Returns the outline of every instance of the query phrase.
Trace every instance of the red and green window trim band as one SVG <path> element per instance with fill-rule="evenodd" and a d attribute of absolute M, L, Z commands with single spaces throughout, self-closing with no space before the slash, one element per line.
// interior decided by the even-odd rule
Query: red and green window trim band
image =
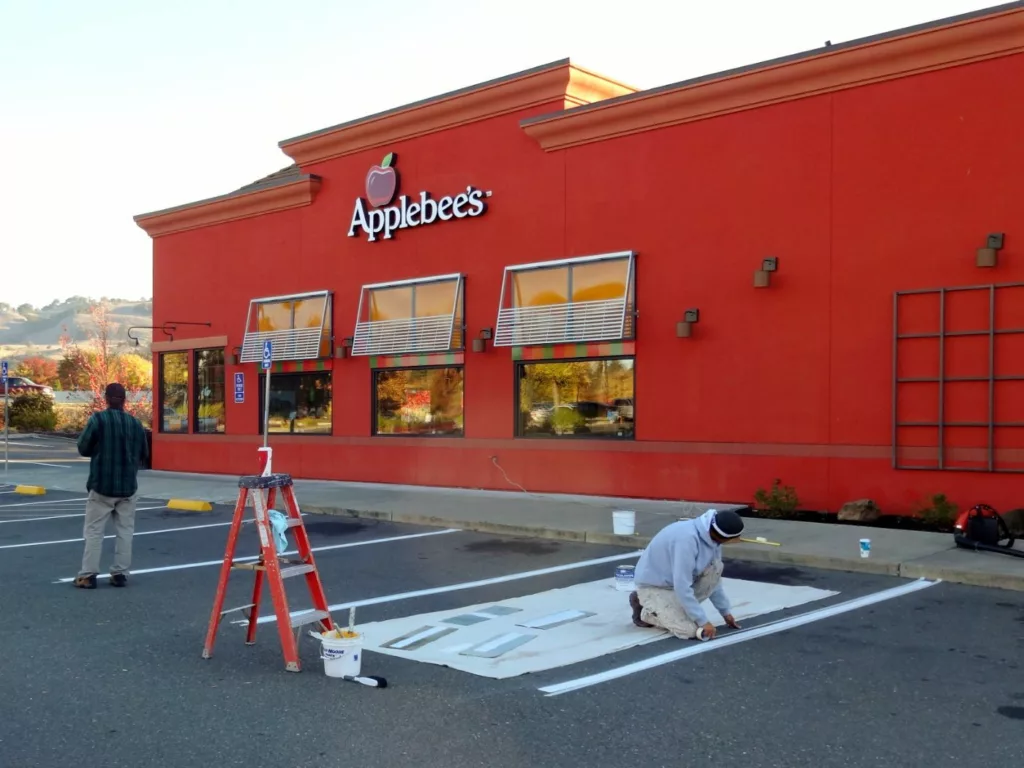
<path fill-rule="evenodd" d="M 371 369 L 388 368 L 464 365 L 464 352 L 448 352 L 446 353 L 414 354 L 387 356 L 373 356 L 369 358 Z"/>
<path fill-rule="evenodd" d="M 289 361 L 278 361 L 272 363 L 271 372 L 276 373 L 315 372 L 329 371 L 333 369 L 333 359 L 328 359 L 324 359 Z"/>
<path fill-rule="evenodd" d="M 523 347 L 512 347 L 512 360 L 543 360 L 573 358 L 588 358 L 622 356 L 635 356 L 635 341 L 619 341 L 618 342 L 569 344 Z"/>

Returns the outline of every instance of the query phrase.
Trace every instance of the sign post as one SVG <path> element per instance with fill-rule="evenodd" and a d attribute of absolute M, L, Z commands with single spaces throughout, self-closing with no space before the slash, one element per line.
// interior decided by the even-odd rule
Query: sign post
<path fill-rule="evenodd" d="M 8 472 L 9 456 L 9 422 L 10 418 L 9 411 L 9 393 L 8 370 L 8 363 L 5 359 L 0 365 L 0 377 L 2 380 L 4 391 L 4 430 L 5 434 L 4 441 L 4 471 L 6 476 Z"/>
<path fill-rule="evenodd" d="M 263 443 L 263 447 L 267 447 L 268 443 L 270 386 L 272 353 L 272 343 L 269 339 L 264 341 L 262 360 L 262 368 L 265 373 L 265 383 L 263 424 L 264 430 Z"/>

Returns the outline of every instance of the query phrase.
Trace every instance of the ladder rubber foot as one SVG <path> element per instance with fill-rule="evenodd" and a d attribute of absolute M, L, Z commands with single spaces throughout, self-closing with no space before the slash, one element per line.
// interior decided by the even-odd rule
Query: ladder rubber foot
<path fill-rule="evenodd" d="M 291 672 L 300 672 L 301 670 L 300 666 L 298 662 L 287 662 L 286 665 L 286 671 Z"/>

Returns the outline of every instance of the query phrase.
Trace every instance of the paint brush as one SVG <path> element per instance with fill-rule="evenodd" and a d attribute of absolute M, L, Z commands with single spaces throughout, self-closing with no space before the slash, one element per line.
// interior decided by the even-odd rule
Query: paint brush
<path fill-rule="evenodd" d="M 748 543 L 760 544 L 774 546 L 781 546 L 781 544 L 777 542 L 772 542 L 763 537 L 757 537 L 754 539 L 740 537 L 740 541 Z"/>

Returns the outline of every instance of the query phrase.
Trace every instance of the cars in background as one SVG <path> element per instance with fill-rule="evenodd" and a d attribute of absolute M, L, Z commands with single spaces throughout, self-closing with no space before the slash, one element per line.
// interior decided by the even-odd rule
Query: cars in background
<path fill-rule="evenodd" d="M 30 393 L 39 393 L 54 399 L 54 391 L 51 386 L 37 384 L 25 377 L 9 376 L 7 383 L 8 393 L 11 398 Z M 2 397 L 3 391 L 2 385 L 0 385 L 0 397 Z"/>

